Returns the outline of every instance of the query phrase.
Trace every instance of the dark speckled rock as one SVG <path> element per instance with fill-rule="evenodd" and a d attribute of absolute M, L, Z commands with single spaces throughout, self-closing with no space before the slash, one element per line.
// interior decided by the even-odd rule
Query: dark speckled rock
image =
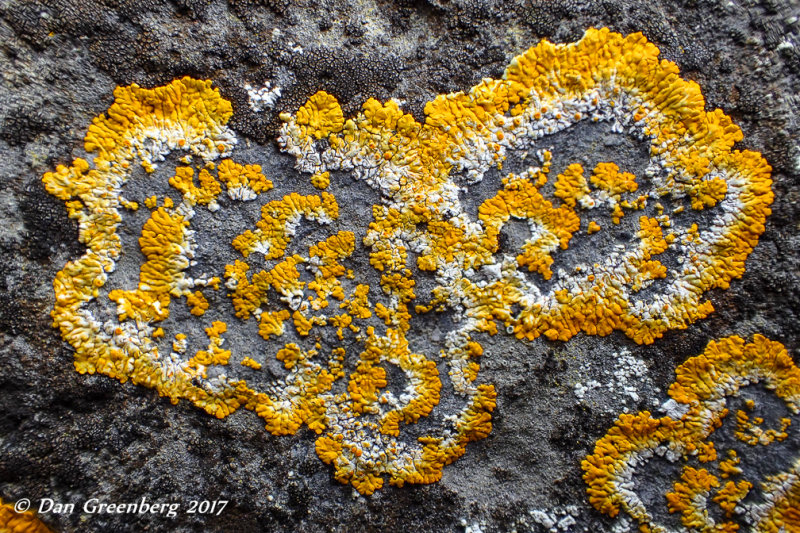
<path fill-rule="evenodd" d="M 794 0 L 731 2 L 727 0 L 542 0 L 269 1 L 265 0 L 0 0 L 0 326 L 0 496 L 5 500 L 49 498 L 78 506 L 93 497 L 109 502 L 179 502 L 184 508 L 173 518 L 155 515 L 46 514 L 43 520 L 56 531 L 511 531 L 590 531 L 612 531 L 613 522 L 587 504 L 580 463 L 621 412 L 657 408 L 665 399 L 677 365 L 702 352 L 709 340 L 728 335 L 761 333 L 784 344 L 796 361 L 800 361 L 800 98 L 800 5 Z M 80 155 L 86 126 L 112 103 L 114 86 L 136 83 L 150 88 L 185 75 L 211 79 L 233 105 L 232 127 L 276 174 L 293 172 L 291 159 L 276 150 L 279 110 L 294 111 L 320 89 L 336 95 L 347 115 L 353 115 L 368 98 L 397 98 L 420 121 L 425 103 L 441 93 L 467 89 L 485 77 L 499 77 L 510 59 L 545 37 L 557 43 L 578 40 L 586 28 L 603 26 L 622 33 L 641 32 L 702 89 L 709 109 L 720 107 L 745 132 L 740 147 L 761 152 L 773 168 L 775 200 L 767 225 L 741 279 L 708 295 L 717 311 L 683 331 L 674 331 L 650 346 L 638 346 L 617 332 L 605 338 L 579 336 L 567 343 L 488 338 L 482 373 L 499 391 L 492 435 L 468 446 L 466 455 L 445 469 L 442 481 L 424 486 L 387 487 L 366 498 L 334 480 L 331 469 L 315 456 L 313 433 L 305 428 L 292 437 L 275 437 L 248 411 L 219 421 L 184 403 L 174 406 L 153 392 L 104 377 L 77 374 L 72 364 L 72 351 L 51 326 L 52 279 L 67 261 L 81 255 L 76 226 L 61 203 L 44 191 L 41 175 Z M 245 84 L 260 87 L 268 80 L 283 91 L 274 109 L 257 112 L 249 105 Z M 637 400 L 618 391 L 621 353 L 644 371 L 628 381 L 638 392 Z M 185 513 L 188 501 L 229 500 L 219 517 Z M 585 403 L 577 400 L 575 385 L 595 380 L 600 386 Z"/>

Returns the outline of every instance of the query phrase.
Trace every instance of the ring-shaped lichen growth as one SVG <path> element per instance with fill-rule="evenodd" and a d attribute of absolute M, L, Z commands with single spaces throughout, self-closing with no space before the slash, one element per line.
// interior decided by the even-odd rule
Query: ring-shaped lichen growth
<path fill-rule="evenodd" d="M 56 301 L 52 316 L 63 337 L 75 348 L 75 367 L 79 372 L 99 373 L 155 389 L 175 403 L 184 398 L 220 419 L 243 407 L 264 418 L 266 429 L 276 435 L 294 434 L 303 424 L 320 434 L 315 447 L 322 460 L 336 465 L 336 478 L 367 494 L 382 486 L 384 474 L 395 484 L 436 481 L 447 459 L 462 453 L 467 441 L 489 433 L 488 418 L 480 413 L 493 407 L 493 389 L 482 385 L 482 393 L 453 415 L 454 430 L 408 443 L 398 438 L 402 427 L 426 417 L 438 403 L 441 384 L 435 361 L 410 349 L 406 336 L 414 283 L 408 271 L 383 278 L 384 303 L 343 264 L 354 252 L 357 244 L 352 231 L 338 231 L 294 254 L 297 227 L 304 222 L 327 226 L 339 219 L 339 204 L 332 193 L 302 195 L 294 191 L 277 198 L 269 196 L 274 186 L 257 165 L 242 165 L 227 158 L 237 141 L 226 125 L 232 108 L 208 82 L 185 78 L 152 90 L 134 86 L 117 89 L 112 107 L 94 121 L 86 137 L 86 152 L 97 154 L 92 164 L 82 158 L 43 177 L 48 191 L 66 201 L 70 216 L 78 221 L 80 240 L 87 248 L 82 257 L 67 264 L 54 281 Z M 218 275 L 192 275 L 203 252 L 199 235 L 205 221 L 239 202 L 261 203 L 261 217 L 254 229 L 241 228 L 228 247 L 243 258 L 216 266 Z M 258 373 L 267 361 L 259 352 L 228 349 L 229 327 L 257 318 L 253 345 L 264 352 L 277 345 L 274 358 L 283 365 L 283 377 L 266 383 Z M 123 246 L 122 224 L 138 216 L 142 222 L 137 251 Z M 142 191 L 160 191 L 158 167 L 176 164 L 170 153 L 184 154 L 167 183 L 172 189 L 154 194 Z M 397 366 L 407 383 L 398 393 L 387 390 L 386 365 Z M 202 325 L 205 340 L 200 348 L 192 324 L 172 319 L 182 299 L 190 311 L 183 319 Z M 226 288 L 231 318 L 219 319 L 221 310 L 211 305 Z M 346 377 L 344 362 L 347 350 L 361 345 L 354 370 Z M 136 282 L 118 267 L 141 256 Z M 320 328 L 332 328 L 340 345 L 321 344 Z M 312 109 L 308 127 L 330 127 Z M 286 334 L 302 342 L 280 342 Z M 137 201 L 128 200 L 129 193 L 145 196 Z M 189 165 L 199 160 L 199 170 Z"/>
<path fill-rule="evenodd" d="M 363 111 L 320 144 L 300 125 L 299 119 L 284 114 L 285 125 L 280 140 L 285 149 L 296 156 L 298 169 L 309 173 L 348 170 L 384 194 L 385 213 L 398 212 L 377 220 L 369 236 L 374 266 L 388 270 L 403 269 L 409 261 L 407 254 L 393 255 L 388 250 L 415 249 L 418 269 L 435 271 L 441 288 L 435 306 L 462 309 L 470 331 L 495 331 L 497 321 L 520 338 L 568 339 L 580 332 L 603 335 L 619 329 L 639 343 L 651 343 L 669 329 L 680 328 L 708 315 L 714 308 L 702 295 L 712 288 L 725 288 L 745 271 L 745 260 L 762 232 L 772 199 L 770 167 L 758 153 L 731 149 L 743 134 L 720 109 L 708 112 L 698 84 L 681 79 L 676 64 L 658 58 L 659 50 L 639 33 L 625 37 L 604 29 L 590 29 L 578 43 L 557 45 L 544 41 L 514 59 L 501 80 L 486 79 L 468 91 L 440 96 L 426 105 L 424 125 L 402 112 L 394 101 L 364 103 Z M 545 149 L 548 136 L 568 130 L 583 122 L 609 122 L 615 132 L 631 135 L 648 143 L 650 161 L 644 176 L 634 176 L 605 161 L 590 170 L 574 163 L 554 179 L 549 174 L 554 154 Z M 609 211 L 612 230 L 627 213 L 645 210 L 648 204 L 656 210 L 655 216 L 638 216 L 637 243 L 580 265 L 547 286 L 554 259 L 581 230 L 596 235 L 602 226 L 579 215 Z M 468 215 L 461 201 L 454 175 L 474 185 L 492 166 L 501 166 L 512 151 L 537 151 L 539 162 L 521 175 L 508 174 L 496 196 L 481 204 L 476 220 Z M 532 233 L 516 258 L 497 257 L 498 234 L 510 218 L 528 221 Z M 680 263 L 669 270 L 659 259 L 668 250 Z M 650 194 L 636 196 L 637 187 L 645 181 L 651 188 Z M 551 202 L 542 190 L 549 181 L 556 191 Z M 676 205 L 669 214 L 659 200 Z M 532 282 L 524 270 L 542 275 Z M 477 283 L 481 271 L 489 280 Z"/>
<path fill-rule="evenodd" d="M 621 415 L 606 435 L 597 442 L 593 453 L 583 461 L 584 478 L 592 506 L 613 518 L 622 511 L 638 522 L 642 531 L 665 532 L 675 529 L 657 517 L 674 512 L 684 530 L 702 532 L 738 531 L 743 518 L 756 532 L 797 531 L 800 527 L 800 456 L 795 456 L 797 431 L 787 440 L 792 427 L 797 425 L 800 408 L 800 370 L 781 344 L 757 334 L 751 344 L 736 336 L 710 342 L 703 353 L 688 360 L 677 368 L 675 381 L 668 389 L 674 415 L 655 419 L 648 411 Z M 781 445 L 791 461 L 786 470 L 781 472 L 779 465 L 762 459 Z M 644 471 L 649 464 L 665 460 L 682 465 L 677 479 L 669 480 L 670 469 Z M 661 499 L 639 496 L 653 492 L 663 494 Z M 777 408 L 770 404 L 770 394 L 782 405 Z M 759 384 L 763 389 L 750 393 Z M 775 415 L 782 409 L 787 416 Z"/>
<path fill-rule="evenodd" d="M 605 335 L 618 328 L 638 342 L 650 343 L 668 329 L 684 327 L 712 311 L 702 294 L 744 273 L 744 261 L 758 239 L 772 199 L 768 167 L 759 154 L 730 150 L 742 133 L 719 111 L 707 113 L 698 86 L 680 79 L 674 64 L 657 60 L 658 50 L 640 35 L 625 36 L 591 29 L 580 42 L 568 45 L 541 43 L 513 61 L 502 80 L 485 80 L 468 92 L 440 96 L 427 105 L 424 125 L 402 112 L 396 102 L 366 101 L 360 114 L 346 121 L 334 96 L 318 92 L 293 116 L 286 113 L 279 142 L 320 194 L 284 191 L 278 196 L 258 165 L 240 164 L 229 158 L 237 141 L 226 125 L 233 109 L 208 82 L 185 78 L 152 90 L 135 86 L 118 88 L 109 112 L 95 119 L 86 136 L 85 151 L 96 154 L 92 165 L 82 158 L 43 177 L 48 191 L 65 201 L 87 251 L 56 275 L 54 323 L 75 350 L 75 368 L 151 387 L 176 402 L 183 398 L 217 417 L 224 417 L 243 407 L 258 414 L 272 434 L 293 434 L 304 424 L 319 434 L 315 449 L 322 460 L 335 466 L 335 478 L 367 494 L 388 483 L 428 483 L 440 479 L 443 467 L 464 454 L 466 444 L 489 434 L 496 391 L 478 377 L 483 350 L 476 333 L 503 330 L 522 338 L 568 339 L 578 333 Z M 583 121 L 608 123 L 649 143 L 650 167 L 640 177 L 608 160 L 587 169 L 575 163 L 551 179 L 553 152 L 539 148 L 539 140 Z M 262 211 L 254 227 L 242 228 L 229 244 L 241 257 L 217 266 L 216 273 L 193 275 L 205 221 L 231 202 L 254 202 Z M 332 228 L 340 219 L 340 206 L 332 187 L 337 170 L 348 171 L 380 194 L 363 240 L 346 228 L 304 244 L 296 230 L 301 223 Z M 563 274 L 555 252 L 569 248 L 580 232 L 596 239 L 640 210 L 632 246 Z M 463 175 L 467 192 L 492 166 L 500 168 L 510 151 L 536 150 L 538 164 L 502 179 L 498 190 L 470 216 L 460 201 L 455 175 Z M 149 211 L 138 240 L 142 261 L 134 287 L 115 286 L 113 274 L 124 251 L 119 229 L 124 213 L 136 213 L 142 203 Z M 411 349 L 413 317 L 455 309 L 455 327 L 446 333 L 441 354 L 420 354 Z M 172 151 L 185 156 L 168 181 L 174 192 L 130 202 L 123 194 L 127 182 L 148 186 L 136 163 L 150 176 Z M 500 238 L 505 226 L 515 219 L 528 222 L 531 234 L 513 255 L 501 253 Z M 647 204 L 668 196 L 688 203 L 688 211 L 711 213 L 702 227 L 679 209 L 647 217 Z M 443 390 L 435 355 L 448 364 L 454 411 L 430 418 Z M 266 348 L 245 352 L 225 340 L 243 330 L 241 324 L 254 324 L 251 335 Z M 419 301 L 415 292 L 418 271 L 432 271 L 436 286 L 429 301 Z M 282 367 L 280 378 L 264 384 L 260 351 L 272 352 Z M 182 324 L 169 317 L 181 298 L 194 318 Z M 389 365 L 404 376 L 400 391 L 391 391 Z M 666 251 L 678 256 L 680 266 L 671 271 L 659 260 Z M 610 221 L 602 225 L 581 215 L 607 210 Z M 422 437 L 407 436 L 406 429 L 426 418 Z M 224 320 L 216 293 L 224 290 L 229 299 Z M 370 265 L 351 265 L 363 245 Z M 187 330 L 200 326 L 203 345 Z M 380 281 L 372 284 L 357 278 L 370 274 Z"/>

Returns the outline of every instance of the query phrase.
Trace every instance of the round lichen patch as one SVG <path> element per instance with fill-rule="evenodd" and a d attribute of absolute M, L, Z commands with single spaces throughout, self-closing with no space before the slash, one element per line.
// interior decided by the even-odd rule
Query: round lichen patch
<path fill-rule="evenodd" d="M 431 483 L 441 478 L 443 467 L 464 454 L 466 443 L 489 435 L 496 390 L 480 376 L 480 358 L 502 355 L 485 353 L 478 334 L 508 334 L 520 339 L 568 340 L 578 334 L 606 335 L 618 329 L 638 343 L 651 343 L 669 329 L 683 328 L 714 311 L 703 295 L 743 275 L 746 259 L 762 233 L 772 200 L 770 168 L 759 153 L 731 149 L 742 133 L 720 110 L 707 112 L 698 85 L 680 79 L 676 65 L 658 59 L 658 49 L 637 33 L 626 37 L 604 30 L 589 30 L 578 43 L 557 46 L 544 41 L 512 61 L 502 79 L 486 79 L 466 92 L 442 95 L 427 104 L 424 124 L 403 112 L 397 102 L 368 100 L 359 114 L 346 120 L 334 95 L 318 91 L 294 114 L 282 114 L 280 149 L 293 156 L 305 183 L 266 176 L 263 167 L 238 158 L 236 137 L 227 124 L 233 108 L 209 82 L 184 78 L 159 88 L 119 87 L 109 111 L 93 120 L 84 143 L 94 161 L 79 159 L 43 177 L 48 191 L 64 201 L 87 251 L 55 276 L 54 324 L 75 350 L 75 369 L 150 387 L 177 403 L 183 398 L 220 419 L 242 408 L 256 413 L 273 435 L 294 434 L 304 425 L 318 434 L 315 447 L 320 459 L 334 466 L 335 478 L 368 495 L 384 484 Z M 573 133 L 586 124 L 605 124 L 612 135 L 631 137 L 646 147 L 646 167 L 638 173 L 620 161 L 601 161 L 588 165 L 566 160 L 547 139 Z M 441 313 L 452 315 L 452 327 L 432 351 L 416 349 L 413 325 Z M 344 173 L 353 187 L 371 192 L 370 220 L 361 227 L 341 213 L 354 208 L 338 193 Z M 427 298 L 417 294 L 421 274 L 434 286 Z M 467 200 L 478 189 L 492 191 L 472 209 Z M 516 223 L 524 224 L 521 238 L 503 243 Z M 130 240 L 120 227 L 135 228 L 139 239 Z M 606 243 L 609 253 L 599 253 L 594 243 Z M 238 225 L 234 235 L 223 236 L 223 229 Z M 253 205 L 257 214 L 242 216 Z"/>

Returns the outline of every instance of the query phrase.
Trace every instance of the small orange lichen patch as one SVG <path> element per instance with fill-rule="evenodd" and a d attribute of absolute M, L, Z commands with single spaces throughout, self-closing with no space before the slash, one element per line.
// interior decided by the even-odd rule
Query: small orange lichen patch
<path fill-rule="evenodd" d="M 685 465 L 680 482 L 675 482 L 673 491 L 666 494 L 668 510 L 672 513 L 681 513 L 681 523 L 691 530 L 704 529 L 708 522 L 707 512 L 698 506 L 698 501 L 705 503 L 707 497 L 713 489 L 719 487 L 719 480 L 705 469 L 696 469 Z M 730 527 L 726 528 L 730 532 Z"/>
<path fill-rule="evenodd" d="M 742 474 L 742 470 L 738 467 L 740 460 L 735 450 L 729 450 L 728 455 L 728 459 L 719 462 L 719 466 L 722 479 L 737 475 Z"/>
<path fill-rule="evenodd" d="M 235 199 L 239 197 L 243 199 L 249 199 L 248 191 L 252 191 L 252 193 L 259 194 L 272 189 L 273 185 L 271 181 L 265 178 L 260 165 L 241 165 L 229 159 L 224 159 L 219 164 L 218 169 L 218 178 L 227 187 L 229 196 Z"/>
<path fill-rule="evenodd" d="M 201 291 L 196 291 L 187 296 L 187 304 L 189 305 L 191 314 L 197 316 L 202 316 L 209 307 L 209 303 Z"/>
<path fill-rule="evenodd" d="M 584 170 L 582 166 L 576 163 L 571 165 L 562 173 L 558 175 L 555 185 L 555 196 L 563 200 L 567 206 L 574 208 L 580 200 L 588 196 L 590 192 L 585 178 L 583 174 Z"/>
<path fill-rule="evenodd" d="M 136 202 L 130 201 L 119 195 L 118 200 L 119 201 L 121 206 L 129 210 L 134 211 L 138 210 L 139 206 L 140 205 Z"/>
<path fill-rule="evenodd" d="M 342 130 L 344 123 L 344 119 L 342 111 L 335 97 L 323 91 L 320 91 L 310 97 L 307 103 L 298 110 L 296 119 L 298 124 L 304 127 L 304 133 L 308 136 L 312 136 L 317 139 L 325 138 L 331 133 L 337 133 Z"/>
<path fill-rule="evenodd" d="M 635 192 L 638 188 L 636 181 L 636 177 L 632 174 L 625 172 L 620 173 L 619 168 L 614 162 L 601 162 L 595 167 L 590 178 L 590 182 L 598 188 L 604 190 L 613 196 L 619 197 L 622 193 Z"/>
<path fill-rule="evenodd" d="M 206 350 L 198 350 L 194 356 L 187 363 L 187 368 L 195 371 L 205 379 L 207 376 L 206 369 L 210 366 L 223 366 L 227 365 L 231 356 L 231 351 L 221 349 L 223 342 L 221 335 L 227 331 L 227 324 L 220 321 L 214 321 L 211 327 L 204 329 L 210 341 Z M 221 411 L 215 410 L 215 414 L 221 418 L 226 415 L 220 416 Z"/>
<path fill-rule="evenodd" d="M 246 357 L 241 361 L 241 365 L 248 367 L 252 369 L 257 370 L 261 369 L 262 365 L 251 358 L 250 357 Z"/>
<path fill-rule="evenodd" d="M 793 466 L 792 472 L 788 475 L 784 474 L 769 476 L 763 484 L 764 490 L 773 496 L 772 504 L 767 506 L 766 511 L 756 525 L 756 530 L 768 533 L 780 533 L 800 530 L 800 459 Z"/>
<path fill-rule="evenodd" d="M 749 492 L 753 488 L 753 484 L 743 479 L 737 482 L 729 481 L 719 490 L 713 499 L 722 509 L 725 513 L 726 518 L 730 518 L 733 514 L 737 505 Z"/>
<path fill-rule="evenodd" d="M 263 312 L 259 318 L 259 335 L 263 337 L 265 340 L 269 340 L 271 336 L 281 336 L 284 332 L 284 328 L 283 323 L 291 317 L 290 311 L 284 309 L 277 311 Z"/>
<path fill-rule="evenodd" d="M 183 194 L 186 199 L 192 204 L 207 205 L 213 204 L 221 191 L 221 186 L 211 175 L 206 169 L 202 169 L 199 174 L 199 186 L 194 185 L 194 169 L 190 167 L 177 167 L 175 174 L 170 180 L 170 184 Z"/>
<path fill-rule="evenodd" d="M 788 437 L 786 430 L 791 424 L 791 420 L 784 417 L 779 420 L 780 426 L 778 429 L 769 429 L 765 431 L 760 427 L 764 422 L 764 418 L 756 417 L 751 420 L 745 410 L 737 410 L 736 415 L 737 423 L 737 427 L 734 434 L 738 439 L 749 444 L 754 445 L 759 444 L 764 445 L 768 445 L 774 442 L 780 442 Z"/>
<path fill-rule="evenodd" d="M 262 252 L 268 260 L 283 256 L 290 237 L 290 226 L 296 224 L 301 217 L 323 222 L 338 218 L 338 205 L 334 197 L 330 193 L 322 192 L 320 196 L 304 196 L 294 193 L 286 196 L 281 200 L 272 201 L 262 207 L 262 219 L 256 223 L 256 231 L 248 230 L 233 240 L 234 247 L 241 252 L 244 257 L 256 251 Z"/>
<path fill-rule="evenodd" d="M 311 182 L 313 186 L 319 189 L 325 189 L 329 186 L 330 182 L 330 173 L 326 171 L 325 172 L 317 173 L 311 176 Z"/>
<path fill-rule="evenodd" d="M 169 315 L 170 296 L 174 285 L 184 278 L 182 271 L 188 266 L 188 261 L 183 254 L 187 249 L 186 233 L 189 223 L 183 216 L 166 208 L 166 202 L 164 207 L 158 208 L 145 223 L 139 241 L 141 250 L 147 261 L 141 266 L 139 288 L 131 291 L 114 290 L 109 293 L 109 298 L 117 303 L 120 320 L 132 319 L 146 322 L 165 320 Z"/>
<path fill-rule="evenodd" d="M 37 516 L 33 511 L 18 512 L 14 510 L 14 505 L 10 503 L 4 503 L 0 498 L 0 532 L 6 533 L 50 533 L 51 531 Z"/>
<path fill-rule="evenodd" d="M 516 258 L 520 267 L 527 267 L 529 271 L 538 272 L 546 279 L 550 279 L 552 273 L 549 268 L 553 261 L 550 253 L 559 248 L 565 248 L 573 233 L 579 228 L 580 219 L 568 208 L 554 208 L 550 202 L 544 199 L 534 184 L 526 180 L 509 181 L 505 188 L 494 197 L 484 202 L 479 208 L 479 217 L 484 223 L 486 230 L 482 244 L 483 248 L 492 252 L 497 250 L 500 231 L 511 217 L 530 220 L 541 228 L 538 237 L 528 240 L 523 246 L 523 253 Z"/>
<path fill-rule="evenodd" d="M 740 457 L 734 449 L 729 449 L 724 460 L 718 460 L 712 436 L 729 418 L 730 410 L 726 408 L 726 398 L 735 398 L 746 386 L 760 383 L 779 398 L 793 415 L 800 414 L 800 371 L 781 344 L 756 334 L 751 344 L 736 336 L 709 343 L 704 353 L 688 360 L 676 370 L 676 379 L 668 391 L 672 400 L 687 407 L 685 414 L 677 420 L 669 416 L 654 420 L 648 412 L 621 415 L 609 432 L 596 443 L 595 450 L 582 463 L 590 503 L 601 512 L 615 517 L 621 509 L 638 521 L 642 531 L 666 531 L 639 497 L 631 481 L 640 466 L 655 454 L 664 455 L 674 461 L 696 456 L 705 468 L 684 465 L 680 478 L 665 495 L 667 511 L 680 514 L 681 523 L 691 531 L 737 531 L 739 526 L 733 518 L 744 498 L 759 486 L 768 504 L 741 508 L 750 523 L 757 524 L 753 531 L 789 531 L 800 527 L 800 515 L 789 510 L 797 498 L 800 481 L 800 457 L 787 472 L 771 476 L 758 485 L 749 477 L 758 474 L 744 471 L 739 465 Z M 753 433 L 741 432 L 742 416 L 737 415 L 735 436 L 748 446 L 776 446 L 786 423 L 769 438 L 753 438 Z M 711 504 L 718 505 L 726 520 L 717 524 L 711 516 Z M 744 403 L 752 409 L 757 402 L 747 398 Z"/>

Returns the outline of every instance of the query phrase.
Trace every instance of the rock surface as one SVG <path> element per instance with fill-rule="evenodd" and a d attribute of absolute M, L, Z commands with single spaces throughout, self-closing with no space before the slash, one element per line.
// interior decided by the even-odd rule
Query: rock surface
<path fill-rule="evenodd" d="M 0 1 L 0 63 L 4 75 L 0 95 L 0 247 L 4 259 L 0 264 L 0 496 L 6 501 L 51 499 L 80 506 L 91 497 L 108 502 L 179 502 L 183 508 L 174 518 L 144 514 L 42 513 L 43 520 L 55 531 L 385 531 L 624 531 L 629 524 L 598 513 L 588 502 L 580 464 L 621 413 L 648 410 L 660 415 L 677 367 L 719 337 L 764 335 L 783 344 L 796 362 L 800 360 L 800 122 L 798 116 L 800 73 L 800 6 L 795 2 L 662 1 L 382 1 L 112 0 Z M 760 152 L 772 167 L 773 210 L 742 278 L 706 294 L 716 311 L 683 330 L 671 331 L 651 345 L 638 345 L 619 331 L 604 337 L 579 335 L 566 342 L 537 339 L 526 343 L 504 335 L 485 338 L 480 379 L 495 386 L 497 399 L 490 436 L 468 445 L 465 455 L 444 469 L 442 480 L 432 484 L 386 487 L 367 497 L 333 479 L 331 468 L 316 457 L 313 432 L 304 427 L 293 436 L 272 436 L 252 413 L 241 411 L 219 421 L 184 401 L 174 405 L 152 391 L 100 375 L 78 374 L 73 365 L 73 350 L 51 325 L 54 275 L 85 250 L 63 203 L 46 192 L 41 176 L 83 155 L 83 137 L 92 119 L 110 108 L 116 86 L 159 86 L 184 76 L 210 80 L 234 106 L 230 125 L 239 139 L 239 162 L 260 164 L 277 189 L 313 192 L 277 145 L 281 110 L 293 113 L 319 90 L 336 96 L 346 117 L 355 115 L 367 99 L 398 99 L 419 122 L 424 120 L 424 105 L 440 94 L 469 89 L 485 77 L 500 78 L 511 59 L 545 38 L 555 43 L 578 41 L 590 27 L 604 27 L 625 34 L 641 31 L 686 78 L 700 84 L 708 110 L 720 108 L 743 130 L 744 138 L 736 147 Z M 588 153 L 610 151 L 634 168 L 642 154 L 635 145 L 621 145 L 600 125 L 570 136 L 553 137 L 554 153 L 572 162 Z M 376 193 L 350 184 L 338 197 L 347 221 L 365 229 Z M 418 347 L 434 352 L 451 325 L 447 316 L 436 316 L 416 329 Z M 220 516 L 185 513 L 191 500 L 229 500 Z M 800 446 L 797 417 L 782 455 L 755 469 L 764 476 Z M 465 203 L 470 210 L 494 192 L 477 188 Z M 197 237 L 214 242 L 216 232 Z M 575 250 L 591 258 L 591 248 Z"/>

